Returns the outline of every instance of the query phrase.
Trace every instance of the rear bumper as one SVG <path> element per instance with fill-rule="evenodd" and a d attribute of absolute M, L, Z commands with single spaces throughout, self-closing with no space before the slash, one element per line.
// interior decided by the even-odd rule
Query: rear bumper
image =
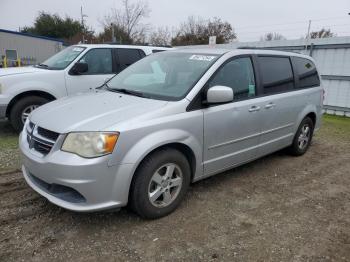
<path fill-rule="evenodd" d="M 22 162 L 22 170 L 24 178 L 30 187 L 56 205 L 66 209 L 81 212 L 88 212 L 121 207 L 127 205 L 129 188 L 132 175 L 133 165 L 120 165 L 108 166 L 109 156 L 92 159 L 84 159 L 76 155 L 56 150 L 43 157 L 36 154 L 30 149 L 25 137 L 25 130 L 20 136 L 20 147 Z"/>

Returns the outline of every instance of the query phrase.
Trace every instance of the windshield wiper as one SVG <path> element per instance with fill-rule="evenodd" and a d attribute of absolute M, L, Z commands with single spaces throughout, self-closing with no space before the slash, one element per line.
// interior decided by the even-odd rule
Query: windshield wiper
<path fill-rule="evenodd" d="M 97 90 L 103 89 L 107 89 L 107 90 L 111 91 L 113 90 L 109 90 L 110 88 L 107 83 L 108 82 L 103 83 L 102 85 L 95 88 Z"/>
<path fill-rule="evenodd" d="M 108 92 L 109 91 L 122 93 L 127 94 L 128 94 L 140 97 L 145 97 L 143 98 L 148 97 L 145 94 L 139 91 L 124 89 L 126 88 L 111 88 L 107 87 Z"/>

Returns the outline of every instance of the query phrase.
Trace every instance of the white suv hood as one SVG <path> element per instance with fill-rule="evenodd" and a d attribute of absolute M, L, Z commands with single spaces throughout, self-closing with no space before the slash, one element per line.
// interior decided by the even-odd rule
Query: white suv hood
<path fill-rule="evenodd" d="M 47 71 L 49 70 L 37 68 L 32 66 L 28 66 L 26 67 L 22 67 L 4 68 L 0 69 L 0 77 L 5 76 L 11 75 L 24 74 L 30 73 L 41 72 L 45 70 Z"/>
<path fill-rule="evenodd" d="M 66 133 L 74 131 L 100 131 L 112 125 L 141 115 L 160 108 L 168 103 L 165 101 L 154 100 L 112 92 L 102 91 L 97 93 L 84 94 L 66 98 L 60 99 L 45 105 L 35 110 L 30 116 L 30 120 L 39 126 L 52 131 L 60 133 Z"/>

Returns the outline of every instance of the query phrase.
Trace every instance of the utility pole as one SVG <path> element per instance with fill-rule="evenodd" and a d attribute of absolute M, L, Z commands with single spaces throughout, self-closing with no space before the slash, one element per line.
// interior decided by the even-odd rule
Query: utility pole
<path fill-rule="evenodd" d="M 309 20 L 308 29 L 306 38 L 305 49 L 305 54 L 307 51 L 308 46 L 310 35 L 310 33 L 312 20 Z"/>
<path fill-rule="evenodd" d="M 111 36 L 112 43 L 115 43 L 116 41 L 115 33 L 114 29 L 114 25 L 115 24 L 111 23 L 111 30 L 112 38 Z"/>
<path fill-rule="evenodd" d="M 82 41 L 83 45 L 85 42 L 84 32 L 85 34 L 84 30 L 85 28 L 84 21 L 85 23 L 84 18 L 89 16 L 86 16 L 88 15 L 83 14 L 83 8 L 81 5 L 81 25 L 83 30 L 82 33 Z"/>

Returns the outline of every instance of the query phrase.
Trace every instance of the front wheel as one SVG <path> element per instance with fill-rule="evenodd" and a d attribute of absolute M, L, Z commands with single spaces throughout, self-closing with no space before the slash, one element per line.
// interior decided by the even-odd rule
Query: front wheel
<path fill-rule="evenodd" d="M 133 211 L 142 217 L 152 219 L 163 217 L 175 210 L 182 200 L 190 184 L 190 167 L 186 158 L 182 153 L 174 149 L 168 148 L 157 151 L 149 156 L 141 163 L 136 172 L 133 181 L 130 194 L 129 204 Z"/>
<path fill-rule="evenodd" d="M 308 117 L 305 117 L 299 126 L 297 131 L 293 140 L 293 142 L 289 149 L 289 151 L 292 155 L 299 156 L 304 154 L 308 149 L 311 143 L 312 137 L 313 137 L 314 125 L 312 119 Z"/>
<path fill-rule="evenodd" d="M 15 103 L 10 112 L 10 116 L 9 117 L 11 124 L 13 127 L 17 132 L 21 132 L 23 128 L 25 122 L 28 117 L 32 111 L 33 111 L 38 107 L 48 102 L 50 102 L 45 98 L 37 96 L 28 96 L 23 98 L 22 98 Z"/>

